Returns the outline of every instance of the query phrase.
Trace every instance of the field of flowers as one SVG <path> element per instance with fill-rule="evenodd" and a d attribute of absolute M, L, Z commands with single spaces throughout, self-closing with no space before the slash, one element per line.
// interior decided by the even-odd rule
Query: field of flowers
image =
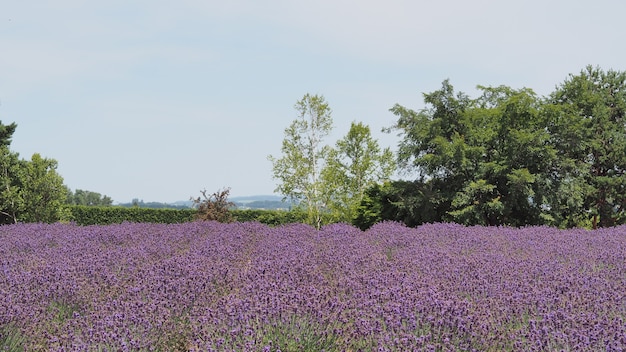
<path fill-rule="evenodd" d="M 473 227 L 468 228 L 452 224 L 432 224 L 410 229 L 395 223 L 381 223 L 364 232 L 344 224 L 330 225 L 318 231 L 302 223 L 272 228 L 256 223 L 197 222 L 181 224 L 130 224 L 82 227 L 69 224 L 23 224 L 0 227 L 0 351 L 24 350 L 29 351 L 369 351 L 512 351 L 593 350 L 620 351 L 626 349 L 626 227 L 592 231 L 532 227 L 520 229 Z"/>

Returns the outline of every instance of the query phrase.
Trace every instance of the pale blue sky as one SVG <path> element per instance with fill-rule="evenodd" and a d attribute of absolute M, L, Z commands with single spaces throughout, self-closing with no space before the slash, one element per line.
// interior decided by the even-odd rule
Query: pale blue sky
<path fill-rule="evenodd" d="M 534 0 L 520 1 L 415 0 L 359 1 L 338 0 L 294 1 L 211 0 L 147 1 L 7 1 L 0 2 L 0 121 L 18 123 L 11 148 L 28 160 L 35 151 L 60 162 L 58 171 L 71 189 L 84 189 L 108 195 L 116 202 L 129 202 L 133 197 L 149 201 L 171 202 L 199 195 L 201 188 L 212 192 L 230 186 L 232 196 L 271 194 L 275 188 L 267 155 L 279 156 L 284 129 L 297 117 L 293 105 L 306 93 L 324 95 L 333 110 L 334 134 L 326 140 L 330 145 L 346 133 L 352 120 L 366 122 L 382 145 L 395 149 L 396 137 L 379 132 L 394 123 L 394 117 L 388 110 L 396 103 L 415 109 L 423 109 L 422 93 L 436 90 L 447 77 L 456 88 L 473 96 L 475 85 L 507 85 L 515 88 L 530 87 L 542 96 L 589 64 L 607 69 L 626 70 L 625 22 L 626 2 L 619 0 L 567 1 Z"/>

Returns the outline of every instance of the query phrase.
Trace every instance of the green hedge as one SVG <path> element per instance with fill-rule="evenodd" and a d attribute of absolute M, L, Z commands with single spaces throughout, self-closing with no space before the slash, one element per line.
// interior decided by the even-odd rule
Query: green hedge
<path fill-rule="evenodd" d="M 179 223 L 192 221 L 196 211 L 195 209 L 185 209 L 181 210 L 177 209 L 125 207 L 113 206 L 69 206 L 70 216 L 69 220 L 80 225 L 102 225 L 126 222 L 149 223 Z"/>
<path fill-rule="evenodd" d="M 70 217 L 66 219 L 79 225 L 102 225 L 126 222 L 147 223 L 180 223 L 193 221 L 197 210 L 193 209 L 144 208 L 132 207 L 108 206 L 84 206 L 74 205 L 68 207 Z M 307 214 L 297 211 L 271 210 L 246 209 L 248 210 L 233 210 L 232 212 L 235 219 L 240 222 L 258 222 L 272 226 L 276 226 L 282 224 L 304 222 Z"/>
<path fill-rule="evenodd" d="M 306 213 L 295 210 L 288 211 L 284 210 L 272 210 L 250 209 L 244 210 L 233 210 L 232 213 L 236 220 L 240 222 L 251 222 L 256 221 L 267 225 L 274 226 L 290 223 L 302 223 L 306 221 Z"/>

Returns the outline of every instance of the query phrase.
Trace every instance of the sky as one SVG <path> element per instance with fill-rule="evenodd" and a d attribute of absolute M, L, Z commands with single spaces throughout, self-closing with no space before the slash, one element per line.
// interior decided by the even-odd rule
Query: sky
<path fill-rule="evenodd" d="M 424 109 L 423 94 L 439 89 L 446 78 L 458 90 L 476 98 L 476 85 L 533 89 L 539 96 L 546 96 L 573 74 L 577 74 L 588 65 L 625 72 L 626 68 L 625 24 L 626 2 L 619 0 L 513 0 L 385 0 L 319 0 L 306 2 L 277 0 L 80 1 L 76 0 L 0 1 L 0 120 L 3 124 L 18 123 L 10 148 L 26 160 L 35 152 L 58 161 L 57 171 L 71 190 L 82 189 L 110 196 L 116 204 L 138 199 L 148 202 L 174 202 L 199 196 L 202 189 L 212 192 L 229 187 L 231 196 L 270 195 L 277 185 L 268 156 L 280 157 L 285 128 L 298 117 L 293 105 L 307 93 L 323 95 L 331 108 L 334 130 L 325 143 L 332 145 L 347 133 L 353 121 L 367 124 L 381 146 L 396 149 L 398 136 L 380 132 L 396 121 L 389 109 L 396 103 L 415 110 Z"/>

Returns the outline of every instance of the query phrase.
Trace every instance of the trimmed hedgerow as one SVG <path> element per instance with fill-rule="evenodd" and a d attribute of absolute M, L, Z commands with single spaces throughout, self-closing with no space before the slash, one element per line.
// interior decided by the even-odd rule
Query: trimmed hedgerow
<path fill-rule="evenodd" d="M 302 223 L 306 221 L 307 215 L 305 212 L 296 210 L 284 211 L 286 210 L 274 210 L 252 209 L 247 209 L 243 210 L 233 210 L 232 213 L 236 220 L 240 222 L 259 222 L 266 225 L 275 226 L 292 223 Z"/>
<path fill-rule="evenodd" d="M 69 221 L 73 222 L 79 225 L 100 225 L 117 224 L 125 222 L 140 223 L 180 223 L 193 221 L 197 213 L 196 209 L 141 208 L 107 206 L 69 206 Z M 306 218 L 306 214 L 300 211 L 270 210 L 251 209 L 239 210 L 230 210 L 233 220 L 240 222 L 258 222 L 272 226 L 276 226 L 284 224 L 304 222 Z"/>
<path fill-rule="evenodd" d="M 125 222 L 146 223 L 180 223 L 192 221 L 196 213 L 195 209 L 181 209 L 125 207 L 111 206 L 69 206 L 70 215 L 69 220 L 79 225 L 100 225 L 117 224 Z"/>

